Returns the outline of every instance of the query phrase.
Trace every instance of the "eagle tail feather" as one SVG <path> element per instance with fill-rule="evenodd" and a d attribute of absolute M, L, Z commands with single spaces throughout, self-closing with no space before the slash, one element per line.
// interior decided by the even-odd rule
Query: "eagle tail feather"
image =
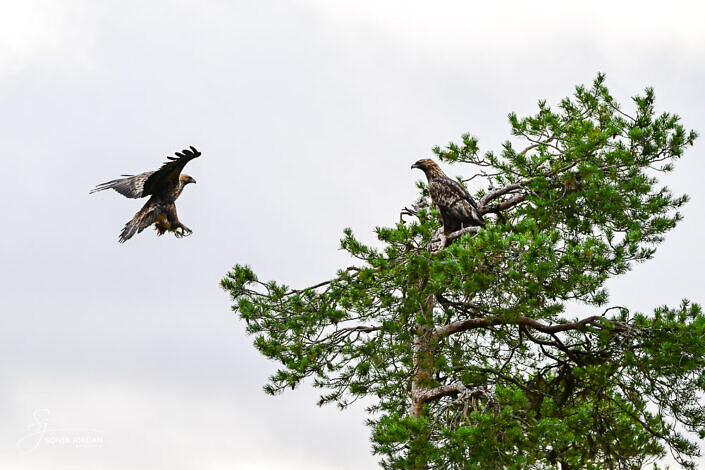
<path fill-rule="evenodd" d="M 137 212 L 133 218 L 126 224 L 121 233 L 119 239 L 119 243 L 124 243 L 137 233 L 141 232 L 155 222 L 159 216 L 160 211 L 157 205 L 148 202 L 141 210 Z"/>
<path fill-rule="evenodd" d="M 472 217 L 477 225 L 484 228 L 485 227 L 485 223 L 484 219 L 480 213 L 476 210 L 473 210 L 472 215 Z"/>

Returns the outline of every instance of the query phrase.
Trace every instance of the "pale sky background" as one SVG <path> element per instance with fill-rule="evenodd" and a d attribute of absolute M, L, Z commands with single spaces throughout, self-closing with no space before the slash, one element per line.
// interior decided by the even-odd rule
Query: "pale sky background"
<path fill-rule="evenodd" d="M 2 150 L 0 291 L 0 469 L 68 469 L 377 469 L 361 405 L 345 412 L 315 406 L 318 394 L 308 386 L 272 399 L 260 389 L 276 365 L 258 356 L 218 282 L 234 263 L 249 263 L 261 277 L 302 287 L 326 278 L 350 261 L 337 249 L 343 228 L 350 225 L 363 240 L 373 240 L 373 227 L 393 224 L 402 208 L 416 197 L 415 183 L 422 175 L 409 169 L 410 164 L 466 131 L 479 137 L 482 150 L 497 149 L 508 136 L 507 112 L 532 113 L 541 97 L 554 104 L 580 83 L 588 84 L 602 70 L 615 97 L 631 110 L 630 96 L 655 86 L 658 111 L 678 112 L 686 126 L 705 133 L 705 9 L 700 2 L 533 2 L 272 0 L 268 1 L 0 0 L 0 131 Z M 667 179 L 676 192 L 691 194 L 684 221 L 668 238 L 655 259 L 610 284 L 613 302 L 644 311 L 686 297 L 703 302 L 705 186 L 702 182 L 704 136 Z M 144 203 L 109 192 L 87 195 L 93 185 L 127 173 L 156 169 L 168 155 L 190 144 L 204 153 L 185 170 L 198 180 L 177 201 L 181 220 L 195 231 L 189 239 L 157 238 L 150 229 L 121 246 L 116 242 L 120 229 Z M 444 166 L 450 175 L 469 175 L 473 168 Z M 45 439 L 33 441 L 38 422 L 47 424 Z"/>

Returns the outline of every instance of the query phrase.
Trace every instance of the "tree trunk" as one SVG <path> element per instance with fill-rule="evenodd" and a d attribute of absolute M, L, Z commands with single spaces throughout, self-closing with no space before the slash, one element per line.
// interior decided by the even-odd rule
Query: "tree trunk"
<path fill-rule="evenodd" d="M 414 370 L 411 387 L 411 402 L 410 415 L 415 418 L 424 418 L 424 404 L 425 393 L 432 385 L 434 362 L 434 356 L 431 341 L 431 334 L 433 330 L 433 316 L 434 298 L 430 294 L 424 301 L 422 308 L 421 322 L 417 325 L 413 348 L 414 354 L 413 360 Z M 424 430 L 413 437 L 410 443 L 409 458 L 412 470 L 424 470 L 428 469 L 427 452 L 428 433 Z M 423 293 L 424 280 L 421 284 Z"/>

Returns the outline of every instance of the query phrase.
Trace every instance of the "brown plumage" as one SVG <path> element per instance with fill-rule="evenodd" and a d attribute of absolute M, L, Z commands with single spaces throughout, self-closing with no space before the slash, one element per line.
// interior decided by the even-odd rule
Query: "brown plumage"
<path fill-rule="evenodd" d="M 410 167 L 421 169 L 425 174 L 428 180 L 428 188 L 432 201 L 439 209 L 445 237 L 446 235 L 469 226 L 479 226 L 484 227 L 485 223 L 475 201 L 465 187 L 457 181 L 446 176 L 439 166 L 432 159 L 421 159 Z"/>
<path fill-rule="evenodd" d="M 129 198 L 139 198 L 151 196 L 147 202 L 125 226 L 119 238 L 119 242 L 123 243 L 133 236 L 153 224 L 160 236 L 170 230 L 179 238 L 190 235 L 192 231 L 178 220 L 175 202 L 187 184 L 197 182 L 191 176 L 181 173 L 185 165 L 191 160 L 202 154 L 193 147 L 176 153 L 176 157 L 167 157 L 168 161 L 155 171 L 146 172 L 136 175 L 124 175 L 120 178 L 99 185 L 89 193 L 112 189 Z"/>

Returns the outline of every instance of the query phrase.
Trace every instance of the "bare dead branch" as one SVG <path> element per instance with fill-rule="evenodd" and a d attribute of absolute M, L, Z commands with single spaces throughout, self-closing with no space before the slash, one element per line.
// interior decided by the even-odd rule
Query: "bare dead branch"
<path fill-rule="evenodd" d="M 470 227 L 466 227 L 462 229 L 455 232 L 453 232 L 447 236 L 447 240 L 453 240 L 458 238 L 468 233 L 478 233 L 481 228 L 481 227 L 476 226 L 472 226 Z"/>
<path fill-rule="evenodd" d="M 309 287 L 301 289 L 296 290 L 292 290 L 286 295 L 296 294 L 328 285 L 336 281 L 341 279 L 341 275 L 337 277 L 326 281 L 324 281 Z M 357 273 L 353 275 L 355 275 L 360 272 L 361 268 L 353 266 L 348 267 L 344 270 L 347 272 L 351 271 L 355 271 Z"/>
<path fill-rule="evenodd" d="M 482 387 L 469 388 L 461 383 L 454 383 L 420 391 L 417 399 L 424 403 L 437 400 L 443 397 L 453 395 L 462 395 L 468 398 L 482 396 L 489 396 L 488 392 Z"/>
<path fill-rule="evenodd" d="M 481 214 L 492 213 L 497 213 L 512 207 L 520 203 L 526 199 L 526 194 L 521 194 L 500 203 L 487 206 L 480 206 L 478 209 Z"/>
<path fill-rule="evenodd" d="M 623 330 L 625 327 L 622 323 L 609 320 L 600 315 L 594 315 L 586 318 L 582 320 L 552 325 L 546 325 L 532 318 L 526 317 L 521 317 L 515 320 L 509 320 L 497 317 L 491 318 L 475 318 L 462 320 L 445 325 L 436 329 L 433 334 L 436 340 L 438 340 L 453 334 L 477 328 L 488 328 L 499 325 L 509 325 L 513 324 L 531 328 L 547 334 L 579 329 L 587 325 L 598 325 L 602 322 L 609 322 L 612 326 Z"/>
<path fill-rule="evenodd" d="M 523 183 L 514 183 L 495 190 L 490 192 L 481 198 L 479 202 L 479 207 L 485 206 L 491 201 L 508 193 L 516 191 L 523 187 Z"/>

